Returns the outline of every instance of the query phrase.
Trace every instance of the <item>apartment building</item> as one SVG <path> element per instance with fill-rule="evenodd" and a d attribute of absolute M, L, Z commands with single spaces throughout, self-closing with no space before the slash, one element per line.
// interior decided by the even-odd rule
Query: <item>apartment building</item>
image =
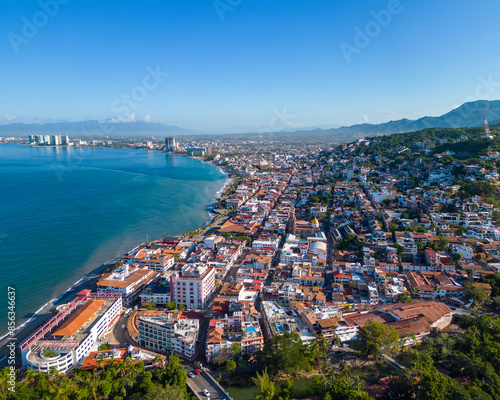
<path fill-rule="evenodd" d="M 176 304 L 184 304 L 187 308 L 194 309 L 204 309 L 215 289 L 215 269 L 200 263 L 194 263 L 185 265 L 180 272 L 174 274 L 170 277 L 171 299 Z"/>

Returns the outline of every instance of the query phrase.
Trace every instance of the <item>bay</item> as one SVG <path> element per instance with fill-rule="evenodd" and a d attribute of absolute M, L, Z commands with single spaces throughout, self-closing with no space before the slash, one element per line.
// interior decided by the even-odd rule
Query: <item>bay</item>
<path fill-rule="evenodd" d="M 217 192 L 223 185 L 226 177 L 218 167 L 185 157 L 145 150 L 102 148 L 70 148 L 36 147 L 14 144 L 1 144 L 0 149 L 0 250 L 3 260 L 0 264 L 0 297 L 5 298 L 0 304 L 0 335 L 7 332 L 7 286 L 16 288 L 16 319 L 18 325 L 44 304 L 60 294 L 90 270 L 146 241 L 147 234 L 152 240 L 166 233 L 173 235 L 183 233 L 206 223 Z"/>

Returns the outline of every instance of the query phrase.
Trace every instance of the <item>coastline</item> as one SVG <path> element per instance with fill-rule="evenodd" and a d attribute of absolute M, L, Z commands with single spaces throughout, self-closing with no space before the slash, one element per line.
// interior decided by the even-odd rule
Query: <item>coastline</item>
<path fill-rule="evenodd" d="M 51 310 L 65 303 L 76 295 L 80 291 L 86 288 L 93 288 L 95 284 L 104 270 L 115 263 L 124 256 L 134 252 L 140 247 L 145 245 L 145 242 L 141 242 L 133 248 L 113 257 L 106 262 L 92 269 L 91 271 L 82 273 L 79 279 L 65 289 L 61 294 L 42 305 L 34 312 L 30 315 L 28 319 L 19 324 L 14 331 L 2 332 L 2 336 L 0 336 L 0 366 L 2 366 L 6 357 L 6 344 L 12 341 L 14 336 L 17 347 L 23 342 L 40 326 L 50 319 L 54 315 Z M 215 194 L 213 205 L 224 192 L 231 181 L 230 175 L 218 166 L 211 163 L 207 163 L 219 168 L 226 178 L 220 188 Z M 204 226 L 208 226 L 215 218 L 211 212 L 213 209 L 207 213 L 209 217 Z M 204 162 L 204 161 L 197 159 L 197 161 Z M 158 240 L 159 238 L 153 239 Z"/>

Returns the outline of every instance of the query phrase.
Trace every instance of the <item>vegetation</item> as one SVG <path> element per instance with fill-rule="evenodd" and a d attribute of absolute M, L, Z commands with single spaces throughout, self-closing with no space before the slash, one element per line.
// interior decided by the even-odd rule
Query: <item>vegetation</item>
<path fill-rule="evenodd" d="M 17 399 L 34 400 L 51 399 L 64 400 L 68 399 L 89 400 L 102 400 L 106 399 L 121 400 L 128 399 L 132 400 L 149 399 L 187 400 L 192 398 L 187 389 L 187 377 L 178 357 L 172 355 L 169 361 L 163 366 L 159 365 L 151 371 L 146 371 L 143 363 L 133 364 L 130 358 L 121 362 L 113 361 L 105 368 L 101 368 L 92 372 L 75 369 L 71 377 L 64 376 L 53 369 L 50 374 L 39 373 L 30 369 L 21 381 L 16 382 L 15 392 L 7 391 L 8 368 L 4 368 L 0 373 L 0 399 Z"/>
<path fill-rule="evenodd" d="M 466 287 L 466 296 L 468 299 L 473 301 L 474 306 L 480 306 L 488 299 L 488 295 L 483 287 L 473 284 L 467 284 Z"/>
<path fill-rule="evenodd" d="M 410 292 L 404 292 L 398 296 L 398 302 L 406 303 L 407 302 L 412 302 L 412 299 L 410 294 L 408 293 Z"/>
<path fill-rule="evenodd" d="M 267 367 L 260 376 L 258 372 L 256 375 L 257 376 L 252 378 L 253 383 L 255 384 L 258 390 L 258 394 L 255 398 L 255 400 L 272 400 L 274 396 L 275 388 L 275 383 L 271 379 L 267 372 Z"/>
<path fill-rule="evenodd" d="M 371 356 L 378 362 L 383 354 L 389 354 L 396 351 L 399 345 L 399 336 L 395 328 L 382 323 L 371 320 L 368 320 L 364 327 L 360 331 L 359 335 L 361 339 L 361 353 L 366 356 Z"/>
<path fill-rule="evenodd" d="M 311 385 L 311 392 L 316 395 L 320 395 L 322 399 L 341 400 L 345 399 L 366 400 L 370 399 L 368 393 L 363 390 L 364 385 L 361 379 L 356 376 L 352 376 L 349 368 L 344 364 L 339 374 L 332 371 L 327 375 L 317 375 L 312 378 Z"/>
<path fill-rule="evenodd" d="M 413 358 L 412 367 L 401 377 L 392 380 L 391 388 L 395 399 L 500 399 L 500 377 L 498 373 L 500 369 L 500 319 L 467 315 L 460 318 L 459 325 L 466 331 L 462 334 L 456 335 L 441 334 L 436 338 L 429 338 L 423 350 L 414 350 L 412 354 Z M 438 371 L 438 367 L 443 368 Z"/>
<path fill-rule="evenodd" d="M 46 348 L 43 351 L 43 355 L 48 358 L 53 358 L 59 356 L 59 353 L 52 351 Z"/>
<path fill-rule="evenodd" d="M 258 367 L 261 370 L 267 369 L 272 377 L 279 372 L 292 375 L 302 371 L 311 371 L 312 367 L 309 355 L 306 351 L 299 336 L 295 333 L 286 332 L 283 334 L 274 336 L 265 343 L 263 351 L 257 354 Z"/>

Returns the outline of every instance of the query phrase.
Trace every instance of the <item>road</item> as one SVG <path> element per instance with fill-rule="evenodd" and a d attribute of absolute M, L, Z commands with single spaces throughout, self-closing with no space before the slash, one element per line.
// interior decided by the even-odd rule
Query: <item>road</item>
<path fill-rule="evenodd" d="M 209 398 L 212 400 L 226 400 L 230 397 L 218 387 L 207 379 L 208 372 L 203 371 L 199 374 L 194 374 L 194 377 L 192 378 L 188 376 L 188 384 L 193 392 L 195 392 L 198 398 L 204 399 Z M 182 364 L 186 372 L 192 371 L 197 368 L 193 363 L 186 361 L 182 361 Z M 209 396 L 206 396 L 202 390 L 207 389 L 209 393 Z"/>

